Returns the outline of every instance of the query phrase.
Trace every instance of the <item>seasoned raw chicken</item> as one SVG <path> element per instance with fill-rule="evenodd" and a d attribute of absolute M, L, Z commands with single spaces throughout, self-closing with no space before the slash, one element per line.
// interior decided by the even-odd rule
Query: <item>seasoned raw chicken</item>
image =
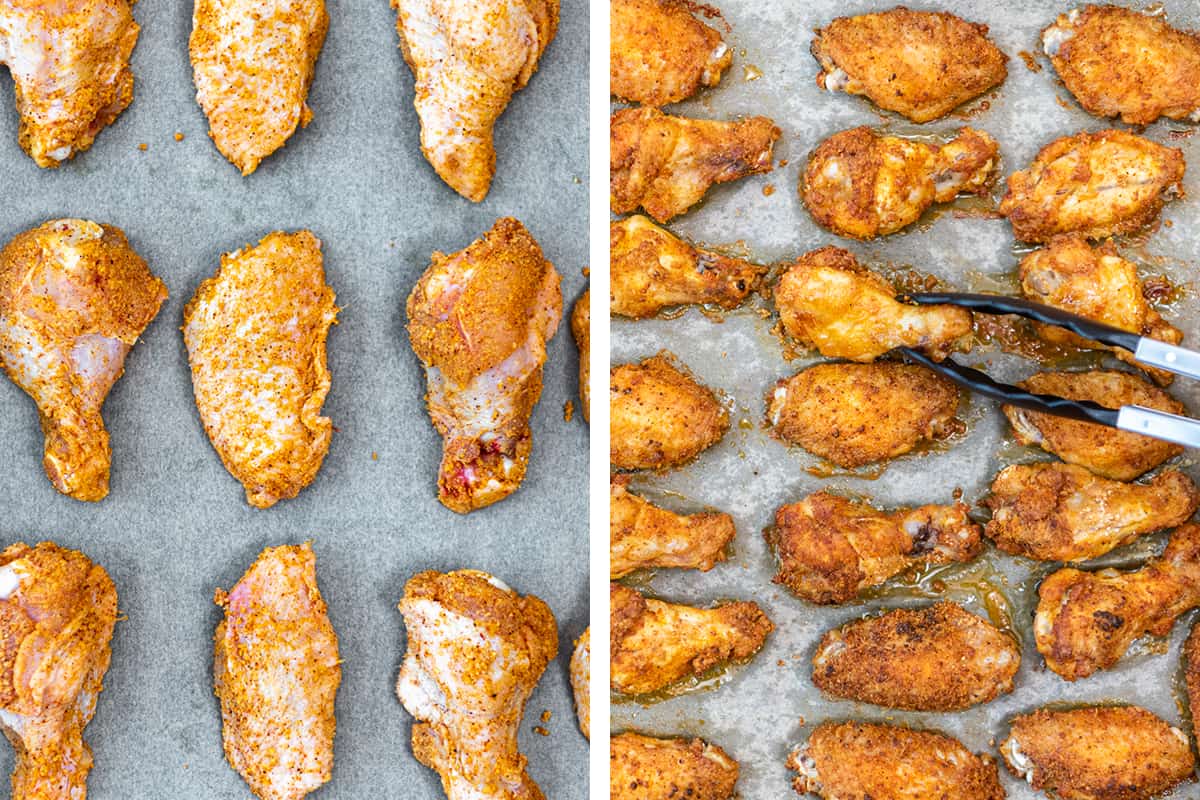
<path fill-rule="evenodd" d="M 913 139 L 882 135 L 865 126 L 839 132 L 824 140 L 809 156 L 799 189 L 802 200 L 815 222 L 837 234 L 864 240 L 893 233 L 915 222 L 934 203 L 948 203 L 961 194 L 987 195 L 998 171 L 998 144 L 988 133 L 964 127 L 955 138 L 940 147 Z"/>
<path fill-rule="evenodd" d="M 774 626 L 755 602 L 731 602 L 705 609 L 647 598 L 630 588 L 614 583 L 610 587 L 610 629 L 611 689 L 626 695 L 639 695 L 660 690 L 687 678 L 700 675 L 719 665 L 748 660 L 760 650 Z"/>
<path fill-rule="evenodd" d="M 916 11 L 899 6 L 888 11 L 834 19 L 826 28 L 817 29 L 810 49 L 822 68 L 816 80 L 821 89 L 864 95 L 881 108 L 899 113 L 915 122 L 927 122 L 945 115 L 960 105 L 1005 81 L 1007 56 L 987 37 L 988 26 L 969 22 L 947 12 Z"/>
<path fill-rule="evenodd" d="M 56 490 L 80 500 L 99 501 L 108 494 L 111 450 L 101 411 L 106 396 L 123 371 L 125 358 L 167 297 L 167 289 L 132 248 L 120 229 L 78 219 L 59 219 L 17 235 L 0 253 L 0 359 L 8 376 L 36 401 L 45 438 L 43 466 Z"/>
<path fill-rule="evenodd" d="M 1162 440 L 1098 425 L 1007 405 L 1001 407 L 1012 426 L 1017 441 L 1024 445 L 1037 445 L 1067 462 L 1082 466 L 1098 475 L 1117 480 L 1131 480 L 1183 452 L 1182 447 Z M 1045 372 L 1036 374 L 1016 385 L 1036 393 L 1048 394 L 1076 400 L 1088 400 L 1110 408 L 1117 408 L 1123 405 L 1140 405 L 1175 414 L 1187 414 L 1184 406 L 1169 395 L 1138 376 L 1123 372 L 1098 370 L 1081 373 Z"/>
<path fill-rule="evenodd" d="M 272 232 L 256 246 L 223 255 L 217 275 L 202 282 L 184 311 L 183 331 L 191 365 L 194 395 L 205 430 L 228 471 L 244 485 L 248 503 L 262 509 L 294 496 L 314 479 L 331 442 L 332 421 L 319 412 L 332 383 L 326 364 L 326 336 L 337 315 L 334 292 L 325 282 L 320 241 L 308 230 L 295 233 Z"/>
<path fill-rule="evenodd" d="M 716 86 L 732 61 L 733 51 L 722 39 L 720 32 L 696 18 L 693 13 L 700 12 L 711 17 L 719 13 L 710 7 L 682 0 L 613 0 L 610 11 L 610 93 L 621 99 L 656 107 L 678 102 L 696 93 L 700 88 Z"/>
<path fill-rule="evenodd" d="M 961 395 L 956 384 L 925 367 L 894 362 L 878 362 L 869 364 L 823 363 L 808 368 L 787 379 L 781 379 L 766 399 L 767 415 L 773 436 L 795 444 L 843 468 L 853 468 L 905 454 L 924 441 L 941 439 L 964 430 L 964 423 L 956 417 Z"/>
<path fill-rule="evenodd" d="M 751 175 L 769 172 L 773 169 L 772 149 L 781 132 L 771 119 L 759 116 L 735 121 L 702 120 L 665 115 L 652 107 L 622 109 L 613 115 L 610 124 L 610 205 L 614 214 L 626 214 L 640 207 L 661 224 L 697 204 L 713 184 L 729 182 Z"/>
<path fill-rule="evenodd" d="M 912 305 L 896 301 L 896 291 L 884 278 L 861 266 L 850 252 L 837 247 L 827 246 L 801 256 L 782 276 L 775 288 L 774 297 L 784 331 L 804 346 L 818 351 L 827 357 L 868 363 L 898 346 L 920 348 L 938 360 L 945 357 L 958 339 L 971 331 L 971 313 L 965 309 L 946 305 Z"/>
<path fill-rule="evenodd" d="M 575 643 L 569 666 L 570 682 L 572 686 L 578 722 L 581 730 L 586 738 L 590 738 L 590 626 L 584 632 Z"/>
<path fill-rule="evenodd" d="M 856 620 L 824 634 L 813 657 L 813 683 L 829 695 L 891 708 L 924 711 L 954 711 L 985 703 L 1013 690 L 1013 679 L 1020 666 L 1020 651 L 1015 638 L 952 602 L 942 602 L 920 609 L 895 609 L 879 616 Z"/>
<path fill-rule="evenodd" d="M 1095 558 L 1149 533 L 1185 523 L 1200 506 L 1200 492 L 1190 478 L 1176 470 L 1165 470 L 1144 484 L 1120 482 L 1100 477 L 1079 466 L 1054 462 L 1008 466 L 998 474 L 984 503 L 993 513 L 985 529 L 986 536 L 1005 552 L 1045 561 L 1079 561 Z"/>
<path fill-rule="evenodd" d="M 559 0 L 390 0 L 396 12 L 401 51 L 415 78 L 414 104 L 421 124 L 421 150 L 441 179 L 462 196 L 476 203 L 484 200 L 495 172 L 493 127 L 515 92 L 524 87 L 537 69 L 540 58 L 556 34 L 559 15 Z"/>
<path fill-rule="evenodd" d="M 675 797 L 690 800 L 732 800 L 739 772 L 739 764 L 719 747 L 699 739 L 651 737 L 627 731 L 610 739 L 610 800 L 670 800 Z"/>
<path fill-rule="evenodd" d="M 500 218 L 493 228 L 466 248 L 447 256 L 437 251 L 407 299 L 408 331 L 412 347 L 425 368 L 428 388 L 426 399 L 433 424 L 443 438 L 443 453 L 438 480 L 438 500 L 455 512 L 466 513 L 502 500 L 517 490 L 524 478 L 532 446 L 530 417 L 542 391 L 542 368 L 546 358 L 546 343 L 557 330 L 563 308 L 559 276 L 527 229 L 516 219 Z"/>
<path fill-rule="evenodd" d="M 590 287 L 579 298 L 573 306 L 570 322 L 571 330 L 579 352 L 579 373 L 578 377 L 581 411 L 585 422 L 590 420 Z"/>
<path fill-rule="evenodd" d="M 644 499 L 627 491 L 628 476 L 611 476 L 610 484 L 610 578 L 617 579 L 639 569 L 650 568 L 689 568 L 706 571 L 727 558 L 727 549 L 736 532 L 732 517 L 724 513 L 707 512 L 682 515 L 656 506 Z"/>
<path fill-rule="evenodd" d="M 614 365 L 610 371 L 610 463 L 616 469 L 659 469 L 678 466 L 688 461 L 721 439 L 729 427 L 729 414 L 711 390 L 699 384 L 674 364 L 670 355 L 660 354 L 636 364 Z"/>
<path fill-rule="evenodd" d="M 781 568 L 772 581 L 783 585 L 801 598 L 820 605 L 850 602 L 860 593 L 918 565 L 970 561 L 982 551 L 981 528 L 967 517 L 968 505 L 959 502 L 952 506 L 931 505 L 887 512 L 822 491 L 776 510 L 775 525 L 764 532 L 765 539 L 777 556 Z"/>
<path fill-rule="evenodd" d="M 115 120 L 133 99 L 133 75 L 128 64 L 140 31 L 131 14 L 131 0 L 5 0 L 0 6 L 0 63 L 9 68 L 15 87 L 17 110 L 20 117 L 19 144 L 41 167 L 53 167 L 90 147 L 96 135 Z"/>
<path fill-rule="evenodd" d="M 254 171 L 263 159 L 284 145 L 298 128 L 307 126 L 313 115 L 306 101 L 329 22 L 324 0 L 195 0 L 192 31 L 189 44 L 197 100 L 210 122 L 210 136 L 219 151 L 246 176 Z"/>
<path fill-rule="evenodd" d="M 1179 616 L 1200 605 L 1200 525 L 1189 523 L 1175 530 L 1162 554 L 1137 570 L 1123 572 L 1111 568 L 1089 573 L 1066 567 L 1055 572 L 1041 582 L 1034 626 L 1036 645 L 1050 669 L 1069 682 L 1113 666 L 1122 656 L 1134 640 L 1143 635 L 1166 636 Z"/>
<path fill-rule="evenodd" d="M 0 629 L 3 633 L 3 657 L 0 662 L 0 727 L 15 749 L 15 769 L 12 776 L 11 800 L 86 800 L 86 779 L 93 764 L 92 752 L 81 736 L 93 716 L 111 656 L 110 643 L 118 613 L 116 589 L 105 570 L 81 553 L 44 541 L 32 548 L 22 542 L 11 545 L 0 554 Z"/>
<path fill-rule="evenodd" d="M 527 700 L 550 661 L 556 656 L 558 639 L 555 619 L 546 604 L 533 595 L 522 597 L 495 577 L 472 569 L 445 573 L 421 572 L 408 581 L 399 607 L 404 617 L 408 643 L 396 690 L 406 710 L 418 720 L 411 733 L 414 757 L 439 773 L 448 800 L 543 800 L 544 795 L 526 771 L 526 758 L 518 750 L 517 734 Z"/>
<path fill-rule="evenodd" d="M 1171 27 L 1158 11 L 1138 11 L 1111 5 L 1087 5 L 1060 15 L 1041 35 L 1042 44 L 1064 85 L 1088 112 L 1101 117 L 1118 117 L 1131 125 L 1147 125 L 1162 116 L 1200 122 L 1200 39 L 1196 34 Z"/>
<path fill-rule="evenodd" d="M 266 548 L 229 593 L 217 590 L 215 600 L 226 612 L 215 633 L 214 664 L 215 691 L 221 703 L 224 749 L 227 760 L 261 800 L 299 800 L 331 779 L 335 728 L 334 700 L 341 680 L 338 642 L 316 581 L 315 558 L 310 544 Z"/>
<path fill-rule="evenodd" d="M 897 726 L 859 722 L 824 722 L 816 727 L 806 743 L 793 750 L 787 761 L 788 768 L 799 773 L 791 783 L 798 794 L 813 793 L 826 800 L 1002 800 L 1006 796 L 999 781 L 996 762 L 987 754 L 976 756 L 955 739 L 933 731 L 921 731 Z"/>
<path fill-rule="evenodd" d="M 1015 237 L 1022 242 L 1045 242 L 1059 234 L 1075 232 L 1091 240 L 1135 231 L 1155 221 L 1165 202 L 1183 196 L 1183 176 L 1186 167 L 1182 151 L 1125 131 L 1107 130 L 1092 133 L 1084 132 L 1058 139 L 1042 148 L 1028 169 L 1011 174 L 998 211 L 1009 219 Z"/>
<path fill-rule="evenodd" d="M 1009 737 L 1000 745 L 1000 751 L 1010 771 L 1036 789 L 1063 800 L 1148 800 L 1187 780 L 1193 779 L 1194 763 L 1186 734 L 1143 708 L 1124 706 L 1096 706 L 1063 710 L 1039 709 L 1012 719 Z"/>

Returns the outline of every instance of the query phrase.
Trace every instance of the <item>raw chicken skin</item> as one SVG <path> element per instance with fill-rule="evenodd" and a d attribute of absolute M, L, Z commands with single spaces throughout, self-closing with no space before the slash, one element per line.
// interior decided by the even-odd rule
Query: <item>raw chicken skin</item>
<path fill-rule="evenodd" d="M 569 675 L 574 697 L 576 712 L 580 729 L 586 738 L 590 738 L 590 627 L 576 640 L 569 666 Z"/>

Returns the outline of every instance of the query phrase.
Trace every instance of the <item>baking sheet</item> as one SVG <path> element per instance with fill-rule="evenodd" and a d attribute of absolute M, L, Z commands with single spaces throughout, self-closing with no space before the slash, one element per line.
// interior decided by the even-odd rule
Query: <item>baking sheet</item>
<path fill-rule="evenodd" d="M 531 698 L 519 737 L 531 774 L 550 798 L 587 797 L 586 742 L 576 728 L 567 676 L 571 643 L 587 625 L 587 430 L 579 417 L 564 423 L 563 403 L 575 399 L 577 361 L 566 318 L 549 346 L 544 393 L 533 419 L 534 453 L 524 486 L 506 501 L 463 518 L 443 508 L 434 497 L 440 443 L 423 405 L 424 379 L 404 331 L 403 300 L 436 248 L 447 252 L 466 246 L 502 215 L 515 215 L 527 225 L 561 273 L 567 309 L 582 290 L 587 252 L 586 96 L 587 2 L 563 0 L 561 26 L 530 85 L 516 96 L 497 127 L 498 173 L 489 197 L 478 206 L 460 198 L 438 179 L 419 152 L 411 74 L 398 53 L 394 13 L 384 0 L 327 3 L 332 21 L 310 95 L 314 121 L 246 179 L 213 148 L 194 96 L 187 50 L 191 2 L 138 2 L 133 11 L 143 30 L 133 58 L 135 101 L 89 151 L 57 170 L 41 170 L 18 148 L 10 78 L 0 69 L 0 187 L 3 241 L 51 217 L 80 216 L 120 226 L 172 294 L 132 355 L 104 410 L 113 445 L 112 494 L 100 505 L 83 504 L 57 494 L 41 472 L 41 436 L 33 403 L 9 381 L 0 379 L 0 437 L 8 460 L 0 485 L 0 539 L 52 540 L 82 550 L 110 571 L 126 618 L 116 628 L 105 692 L 86 736 L 96 755 L 89 785 L 91 798 L 250 798 L 250 791 L 222 757 L 218 704 L 211 690 L 212 633 L 219 617 L 212 590 L 233 585 L 264 546 L 313 539 L 318 575 L 344 657 L 333 778 L 314 798 L 441 798 L 438 776 L 414 760 L 409 743 L 411 719 L 392 693 L 404 646 L 402 618 L 395 608 L 406 580 L 421 569 L 479 568 L 547 601 L 559 622 L 560 651 Z M 275 230 L 309 227 L 323 240 L 327 275 L 343 311 L 328 341 L 333 387 L 324 410 L 338 429 L 316 482 L 294 499 L 262 512 L 246 505 L 241 486 L 226 473 L 203 431 L 193 401 L 180 327 L 183 305 L 225 253 Z M 11 770 L 11 754 L 0 747 L 0 772 Z"/>
<path fill-rule="evenodd" d="M 934 602 L 893 584 L 885 596 L 847 607 L 812 607 L 770 582 L 777 566 L 761 535 L 779 506 L 823 488 L 868 496 L 878 507 L 950 502 L 957 486 L 970 504 L 982 498 L 1001 464 L 1047 457 L 1012 442 L 1004 419 L 993 402 L 976 398 L 964 412 L 969 431 L 949 445 L 894 460 L 876 479 L 844 473 L 821 479 L 805 470 L 821 465 L 816 457 L 766 436 L 763 397 L 776 381 L 820 360 L 807 354 L 788 363 L 771 328 L 778 320 L 762 299 L 717 321 L 694 308 L 673 319 L 612 322 L 613 362 L 637 360 L 665 348 L 680 357 L 702 382 L 725 393 L 732 408 L 730 433 L 681 471 L 635 477 L 632 489 L 681 511 L 709 506 L 732 513 L 738 528 L 734 557 L 707 573 L 663 570 L 634 582 L 665 599 L 704 605 L 723 599 L 755 599 L 777 625 L 764 650 L 748 665 L 733 668 L 696 691 L 650 705 L 613 704 L 613 730 L 635 729 L 659 735 L 698 735 L 719 744 L 741 763 L 740 796 L 752 800 L 792 796 L 785 756 L 823 720 L 852 718 L 917 725 L 954 734 L 975 752 L 992 751 L 1006 733 L 1005 719 L 1043 704 L 1124 701 L 1141 704 L 1174 724 L 1182 724 L 1179 648 L 1194 615 L 1178 622 L 1168 642 L 1142 642 L 1114 669 L 1071 684 L 1043 668 L 1029 629 L 1038 580 L 1053 568 L 1001 555 L 992 548 L 975 564 L 940 571 L 950 597 L 983 614 L 989 584 L 1001 592 L 1022 636 L 1023 661 L 1014 693 L 966 712 L 947 714 L 906 713 L 822 697 L 810 680 L 812 652 L 824 631 L 882 607 L 919 606 Z M 864 243 L 843 239 L 816 226 L 802 207 L 795 188 L 808 151 L 836 131 L 868 123 L 898 133 L 948 133 L 967 123 L 990 132 L 1001 142 L 1002 178 L 1027 165 L 1042 146 L 1060 136 L 1112 126 L 1079 109 L 1042 56 L 1040 74 L 1027 69 L 1018 52 L 1040 53 L 1038 34 L 1067 4 L 1021 0 L 1010 2 L 915 3 L 916 9 L 951 9 L 965 18 L 990 25 L 992 38 L 1010 57 L 1008 79 L 999 89 L 965 107 L 970 113 L 919 126 L 844 94 L 824 93 L 814 85 L 818 66 L 808 52 L 812 29 L 838 16 L 890 8 L 889 2 L 756 3 L 720 0 L 736 57 L 721 85 L 671 111 L 716 119 L 761 113 L 773 117 L 784 132 L 775 152 L 786 167 L 712 190 L 702 206 L 668 224 L 676 234 L 761 263 L 786 262 L 827 243 L 846 247 L 874 268 L 910 266 L 965 290 L 1014 292 L 1013 274 L 1021 253 L 1005 220 L 955 216 L 952 209 L 928 214 L 908 232 Z M 1196 127 L 1169 121 L 1148 127 L 1146 136 L 1183 148 L 1191 166 L 1185 184 L 1190 198 L 1168 205 L 1159 231 L 1122 244 L 1120 250 L 1143 266 L 1143 276 L 1165 274 L 1184 291 L 1163 314 L 1185 332 L 1184 344 L 1200 345 L 1200 301 L 1196 293 L 1200 264 L 1200 138 L 1177 138 Z M 1009 381 L 1032 374 L 1039 366 L 989 347 L 962 359 Z M 1161 534 L 1112 553 L 1101 562 L 1133 566 L 1162 547 Z M 1176 0 L 1164 3 L 1171 23 L 1184 28 L 1200 25 L 1195 4 Z M 1196 416 L 1200 411 L 1197 383 L 1180 377 L 1170 389 Z M 1001 767 L 1002 782 L 1013 800 L 1040 796 Z M 1175 791 L 1175 798 L 1200 798 L 1200 787 L 1192 783 Z M 1192 478 L 1200 477 L 1192 451 L 1181 461 Z M 959 210 L 980 207 L 976 201 L 958 201 Z"/>

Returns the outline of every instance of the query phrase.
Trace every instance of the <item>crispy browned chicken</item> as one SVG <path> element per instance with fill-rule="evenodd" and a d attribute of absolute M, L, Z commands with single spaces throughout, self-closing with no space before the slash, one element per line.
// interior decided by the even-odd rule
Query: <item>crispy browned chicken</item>
<path fill-rule="evenodd" d="M 768 267 L 694 247 L 639 214 L 610 223 L 610 312 L 615 315 L 638 319 L 649 317 L 672 305 L 705 304 L 727 309 L 736 308 L 757 287 Z"/>
<path fill-rule="evenodd" d="M 1144 484 L 1119 482 L 1097 476 L 1082 467 L 1058 462 L 1008 466 L 1000 472 L 992 483 L 990 496 L 982 503 L 993 511 L 984 533 L 999 549 L 1012 554 L 1045 561 L 1080 561 L 1098 557 L 1145 534 L 1183 524 L 1200 506 L 1200 492 L 1190 478 L 1176 470 L 1165 470 Z"/>
<path fill-rule="evenodd" d="M 706 571 L 725 559 L 728 546 L 736 532 L 732 517 L 724 513 L 707 512 L 682 515 L 656 506 L 644 499 L 627 491 L 628 477 L 617 475 L 610 478 L 610 578 L 617 579 L 639 569 L 650 568 L 688 568 Z"/>
<path fill-rule="evenodd" d="M 571 332 L 577 346 L 579 355 L 579 368 L 578 381 L 581 412 L 585 422 L 590 421 L 590 287 L 578 299 L 573 307 L 570 320 Z"/>
<path fill-rule="evenodd" d="M 1067 710 L 1040 709 L 1012 719 L 1009 737 L 1000 745 L 1000 751 L 1010 771 L 1036 789 L 1063 800 L 1148 800 L 1187 780 L 1193 780 L 1194 762 L 1186 734 L 1144 709 L 1136 706 L 1094 706 Z"/>
<path fill-rule="evenodd" d="M 834 19 L 827 27 L 816 29 L 810 50 L 821 66 L 816 82 L 821 89 L 864 95 L 881 108 L 899 113 L 915 122 L 927 122 L 946 115 L 956 107 L 1002 83 L 1007 76 L 1007 56 L 987 37 L 988 26 L 969 22 L 949 13 L 920 11 L 899 7 L 883 12 Z"/>
<path fill-rule="evenodd" d="M 612 690 L 627 695 L 639 695 L 657 691 L 726 663 L 747 661 L 761 649 L 774 626 L 755 602 L 730 602 L 706 609 L 646 598 L 633 589 L 614 583 L 610 586 L 610 678 Z"/>
<path fill-rule="evenodd" d="M 720 32 L 696 18 L 696 12 L 711 17 L 718 13 L 711 7 L 684 0 L 613 0 L 610 10 L 610 93 L 621 99 L 656 107 L 678 102 L 694 94 L 702 88 L 716 86 L 732 61 L 733 51 L 723 40 Z"/>
<path fill-rule="evenodd" d="M 665 115 L 652 107 L 622 109 L 612 116 L 610 124 L 610 205 L 614 214 L 626 214 L 640 207 L 661 224 L 684 212 L 700 201 L 710 186 L 773 170 L 772 149 L 781 132 L 771 119 L 759 116 L 735 121 L 704 120 Z"/>
<path fill-rule="evenodd" d="M 1140 11 L 1112 5 L 1087 5 L 1059 15 L 1041 34 L 1043 48 L 1065 86 L 1088 112 L 1101 117 L 1118 117 L 1131 125 L 1147 125 L 1162 116 L 1200 122 L 1200 40 L 1195 33 L 1175 29 L 1168 24 L 1159 11 Z"/>
<path fill-rule="evenodd" d="M 965 309 L 946 305 L 913 305 L 896 301 L 896 290 L 881 276 L 860 265 L 853 254 L 840 248 L 828 246 L 804 254 L 783 274 L 775 288 L 774 297 L 784 331 L 804 346 L 818 351 L 827 357 L 869 362 L 897 347 L 916 347 L 936 358 L 943 358 L 958 339 L 971 331 L 971 313 Z"/>
<path fill-rule="evenodd" d="M 1165 202 L 1183 196 L 1183 178 L 1186 167 L 1182 151 L 1125 131 L 1107 130 L 1059 138 L 1041 149 L 1029 168 L 1009 175 L 1006 192 L 998 211 L 1009 219 L 1016 239 L 1027 242 L 1045 242 L 1059 234 L 1075 232 L 1091 240 L 1135 231 L 1155 221 Z"/>
<path fill-rule="evenodd" d="M 859 722 L 824 722 L 816 727 L 806 743 L 792 751 L 787 761 L 787 768 L 800 773 L 791 783 L 798 794 L 813 793 L 827 800 L 1004 800 L 1005 794 L 998 778 L 997 765 L 990 755 L 974 755 L 955 739 L 937 732 L 913 730 L 905 727 Z"/>
<path fill-rule="evenodd" d="M 585 738 L 590 738 L 590 679 L 591 675 L 590 658 L 590 626 L 575 642 L 569 665 L 569 677 L 572 688 L 578 724 Z"/>
<path fill-rule="evenodd" d="M 658 738 L 627 732 L 612 737 L 610 743 L 610 800 L 670 800 L 675 797 L 690 800 L 732 800 L 739 772 L 739 764 L 719 747 L 697 738 Z"/>
<path fill-rule="evenodd" d="M 1072 420 L 1040 412 L 1004 405 L 1002 409 L 1012 426 L 1017 441 L 1024 445 L 1036 445 L 1070 463 L 1082 466 L 1098 475 L 1117 480 L 1131 480 L 1183 452 L 1182 447 L 1159 439 L 1118 430 L 1097 424 Z M 1088 400 L 1110 408 L 1117 408 L 1123 405 L 1140 405 L 1175 414 L 1186 414 L 1184 406 L 1165 392 L 1139 377 L 1125 372 L 1098 370 L 1081 373 L 1045 372 L 1036 374 L 1016 385 L 1036 393 L 1048 394 L 1076 400 Z"/>
<path fill-rule="evenodd" d="M 773 436 L 795 444 L 843 468 L 853 468 L 903 455 L 924 441 L 941 439 L 962 431 L 965 424 L 956 417 L 961 395 L 956 384 L 924 367 L 894 362 L 878 362 L 869 364 L 825 363 L 810 367 L 787 379 L 781 379 L 766 399 L 767 417 Z"/>
<path fill-rule="evenodd" d="M 1113 666 L 1123 655 L 1134 640 L 1143 635 L 1165 636 L 1179 616 L 1200 605 L 1200 525 L 1189 523 L 1173 531 L 1163 555 L 1149 561 L 1140 569 L 1124 572 L 1113 569 L 1085 572 L 1072 568 L 1062 568 L 1041 582 L 1034 626 L 1036 645 L 1050 669 L 1070 682 Z"/>
<path fill-rule="evenodd" d="M 1193 626 L 1183 646 L 1185 688 L 1188 701 L 1188 709 L 1192 719 L 1193 736 L 1200 734 L 1200 619 Z"/>
<path fill-rule="evenodd" d="M 1013 679 L 1020 666 L 1020 651 L 1015 638 L 952 602 L 942 602 L 920 609 L 896 609 L 878 616 L 856 620 L 824 634 L 813 657 L 813 683 L 829 695 L 891 708 L 925 711 L 956 711 L 990 701 L 1013 690 Z"/>
<path fill-rule="evenodd" d="M 720 440 L 729 427 L 729 414 L 712 391 L 701 385 L 678 367 L 669 355 L 660 354 L 636 364 L 614 365 L 610 371 L 610 463 L 616 469 L 658 469 L 680 466 Z"/>
<path fill-rule="evenodd" d="M 988 133 L 964 127 L 955 138 L 940 147 L 914 139 L 879 134 L 865 126 L 833 134 L 810 153 L 798 190 L 805 205 L 817 224 L 840 235 L 864 240 L 893 233 L 915 222 L 932 203 L 948 203 L 960 194 L 987 194 L 996 176 L 998 167 L 998 144 Z"/>
<path fill-rule="evenodd" d="M 982 550 L 981 527 L 968 519 L 968 505 L 959 502 L 952 506 L 928 506 L 884 512 L 865 504 L 822 491 L 776 510 L 775 525 L 764 532 L 765 539 L 775 552 L 781 568 L 773 580 L 802 598 L 817 604 L 836 604 L 851 601 L 861 592 L 920 564 L 970 561 Z"/>

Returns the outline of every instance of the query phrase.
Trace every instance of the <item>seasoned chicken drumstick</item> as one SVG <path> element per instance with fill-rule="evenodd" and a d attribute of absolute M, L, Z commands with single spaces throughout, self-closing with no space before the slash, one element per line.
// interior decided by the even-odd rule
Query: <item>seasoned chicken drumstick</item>
<path fill-rule="evenodd" d="M 16 236 L 0 253 L 0 359 L 8 376 L 36 401 L 45 439 L 43 466 L 56 490 L 80 500 L 97 501 L 108 495 L 111 448 L 100 410 L 112 386 L 123 372 L 125 358 L 167 297 L 167 289 L 131 247 L 120 229 L 78 219 L 53 220 Z"/>
<path fill-rule="evenodd" d="M 578 381 L 582 415 L 586 423 L 590 420 L 590 287 L 579 298 L 573 306 L 570 322 L 572 335 L 577 345 L 579 356 L 579 370 Z"/>
<path fill-rule="evenodd" d="M 666 800 L 677 797 L 689 800 L 732 800 L 739 772 L 739 764 L 719 747 L 699 739 L 651 737 L 627 731 L 610 739 L 610 800 Z"/>
<path fill-rule="evenodd" d="M 576 713 L 580 728 L 586 739 L 590 737 L 590 626 L 584 632 L 575 643 L 569 665 L 569 675 L 574 697 Z"/>
<path fill-rule="evenodd" d="M 656 107 L 678 102 L 696 93 L 700 88 L 716 86 L 732 61 L 733 51 L 722 39 L 720 32 L 696 18 L 695 11 L 713 16 L 712 8 L 681 0 L 613 0 L 610 11 L 610 93 L 620 99 Z"/>
<path fill-rule="evenodd" d="M 674 568 L 692 568 L 707 572 L 717 563 L 726 559 L 726 550 L 736 533 L 732 517 L 723 513 L 698 513 L 687 515 L 673 513 L 627 491 L 628 476 L 613 476 L 610 480 L 610 578 L 615 580 L 639 569 L 659 567 Z"/>

